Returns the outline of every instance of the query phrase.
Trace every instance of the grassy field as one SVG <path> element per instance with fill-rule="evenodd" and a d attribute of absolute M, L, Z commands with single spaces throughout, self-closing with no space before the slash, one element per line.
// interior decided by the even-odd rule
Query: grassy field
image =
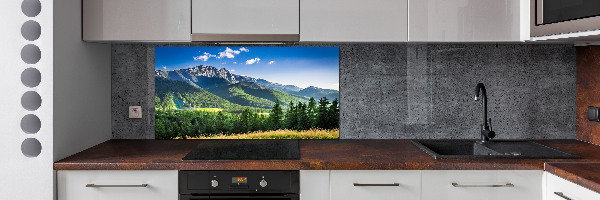
<path fill-rule="evenodd" d="M 197 108 L 195 109 L 199 111 L 210 112 L 216 112 L 223 111 L 223 109 L 219 108 Z"/>
<path fill-rule="evenodd" d="M 297 131 L 293 130 L 282 130 L 259 132 L 254 132 L 245 134 L 223 135 L 219 135 L 211 137 L 197 137 L 185 138 L 188 139 L 339 139 L 339 129 L 312 129 L 310 130 Z"/>

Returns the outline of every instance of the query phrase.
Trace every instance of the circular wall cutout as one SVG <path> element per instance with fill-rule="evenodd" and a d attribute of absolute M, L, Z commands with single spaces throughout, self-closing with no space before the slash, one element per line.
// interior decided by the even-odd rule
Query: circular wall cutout
<path fill-rule="evenodd" d="M 24 85 L 31 88 L 35 87 L 39 85 L 41 81 L 41 75 L 40 71 L 34 68 L 28 68 L 24 70 L 21 75 L 21 80 Z"/>
<path fill-rule="evenodd" d="M 38 62 L 41 58 L 41 53 L 40 48 L 35 45 L 31 44 L 27 44 L 29 45 L 24 46 L 21 51 L 21 57 L 24 62 L 28 64 L 34 64 Z"/>
<path fill-rule="evenodd" d="M 27 138 L 22 142 L 21 149 L 22 153 L 27 157 L 37 157 L 41 152 L 42 148 L 41 144 L 37 139 L 33 138 Z"/>
<path fill-rule="evenodd" d="M 30 17 L 34 17 L 38 15 L 41 11 L 41 4 L 39 0 L 24 0 L 22 3 L 21 7 L 22 11 L 26 16 Z"/>
<path fill-rule="evenodd" d="M 41 106 L 42 100 L 40 95 L 36 92 L 32 91 L 28 91 L 23 94 L 21 101 L 22 106 L 27 110 L 32 111 L 36 110 Z"/>
<path fill-rule="evenodd" d="M 22 25 L 21 29 L 21 33 L 23 37 L 27 40 L 32 41 L 36 40 L 40 37 L 41 33 L 41 27 L 39 23 L 35 21 L 31 20 L 29 20 Z"/>
<path fill-rule="evenodd" d="M 41 121 L 37 116 L 32 114 L 27 114 L 29 115 L 24 116 L 21 121 L 21 128 L 25 133 L 30 134 L 34 134 L 38 132 L 41 128 Z"/>

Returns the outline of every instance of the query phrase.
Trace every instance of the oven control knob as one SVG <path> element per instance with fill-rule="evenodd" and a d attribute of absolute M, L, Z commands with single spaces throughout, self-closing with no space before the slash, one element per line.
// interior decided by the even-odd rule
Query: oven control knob
<path fill-rule="evenodd" d="M 263 179 L 262 179 L 259 184 L 261 187 L 266 187 L 267 185 L 267 181 Z"/>
<path fill-rule="evenodd" d="M 218 187 L 219 184 L 217 180 L 211 180 L 211 187 L 214 187 L 212 188 L 217 187 Z"/>

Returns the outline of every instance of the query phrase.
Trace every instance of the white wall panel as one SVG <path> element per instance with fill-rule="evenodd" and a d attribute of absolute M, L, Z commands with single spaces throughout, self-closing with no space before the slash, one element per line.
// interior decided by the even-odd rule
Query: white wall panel
<path fill-rule="evenodd" d="M 0 34 L 0 67 L 2 75 L 0 79 L 0 126 L 2 130 L 0 134 L 0 199 L 30 199 L 45 200 L 53 198 L 53 172 L 52 168 L 53 158 L 53 72 L 52 68 L 53 58 L 53 0 L 40 0 L 41 12 L 33 17 L 26 16 L 21 9 L 23 0 L 8 0 L 0 2 L 0 23 L 2 27 Z M 29 20 L 33 20 L 39 23 L 41 28 L 41 34 L 39 38 L 32 41 L 26 40 L 21 34 L 22 24 Z M 21 83 L 21 74 L 25 69 L 30 67 L 38 69 L 41 74 L 41 81 L 38 86 L 30 88 Z M 21 96 L 28 91 L 38 92 L 42 100 L 41 105 L 38 109 L 31 111 L 24 109 L 21 104 Z M 28 44 L 36 45 L 41 51 L 41 58 L 36 64 L 26 64 L 21 58 L 21 49 Z M 33 114 L 39 117 L 41 124 L 39 131 L 33 134 L 27 134 L 20 127 L 22 117 L 28 114 Z M 33 138 L 41 143 L 41 153 L 35 157 L 26 157 L 21 150 L 21 145 L 24 139 Z"/>

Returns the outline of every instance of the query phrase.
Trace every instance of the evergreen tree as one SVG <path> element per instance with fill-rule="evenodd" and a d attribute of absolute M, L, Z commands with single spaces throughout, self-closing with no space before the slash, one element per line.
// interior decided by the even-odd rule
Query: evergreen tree
<path fill-rule="evenodd" d="M 155 106 L 154 104 L 155 110 L 159 110 L 161 105 L 161 102 L 159 97 L 155 95 Z"/>
<path fill-rule="evenodd" d="M 283 112 L 280 103 L 279 99 L 276 99 L 276 101 L 274 105 L 272 110 L 270 112 L 269 117 L 271 124 L 271 130 L 277 130 L 283 128 L 282 120 L 283 118 Z"/>
<path fill-rule="evenodd" d="M 297 108 L 296 110 L 298 121 L 297 128 L 296 126 L 295 130 L 307 130 L 311 128 L 311 121 L 308 115 L 307 110 L 307 106 L 301 102 L 298 102 Z"/>
<path fill-rule="evenodd" d="M 217 114 L 215 121 L 215 127 L 218 133 L 226 134 L 228 131 L 227 123 L 227 119 L 225 115 L 222 111 L 219 111 Z"/>
<path fill-rule="evenodd" d="M 240 115 L 240 122 L 241 130 L 237 133 L 247 133 L 249 132 L 249 128 L 250 114 L 251 114 L 248 108 L 244 109 Z"/>
<path fill-rule="evenodd" d="M 155 138 L 158 139 L 172 139 L 167 136 L 167 135 L 165 127 L 162 119 L 157 119 L 155 122 Z"/>
<path fill-rule="evenodd" d="M 191 121 L 191 117 L 190 112 L 181 112 L 179 118 L 180 122 L 179 125 L 179 129 L 180 129 L 177 134 L 177 137 L 179 137 L 183 138 L 193 133 L 192 125 Z"/>
<path fill-rule="evenodd" d="M 339 109 L 338 102 L 339 102 L 337 98 L 336 97 L 329 107 L 329 118 L 328 116 L 329 122 L 329 127 L 327 128 L 339 128 Z"/>
<path fill-rule="evenodd" d="M 290 101 L 290 102 L 288 105 L 288 109 L 286 112 L 285 116 L 286 128 L 292 130 L 296 128 L 298 123 L 298 121 L 296 109 L 297 109 L 294 104 L 294 103 Z"/>
<path fill-rule="evenodd" d="M 174 99 L 173 94 L 168 92 L 165 98 L 163 102 L 162 100 L 162 109 L 165 110 L 170 110 L 174 109 L 175 105 L 173 101 Z"/>
<path fill-rule="evenodd" d="M 316 127 L 321 128 L 327 128 L 328 126 L 329 121 L 328 116 L 329 118 L 328 111 L 328 106 L 330 103 L 326 97 L 323 97 L 319 99 L 318 113 Z"/>
<path fill-rule="evenodd" d="M 313 128 L 316 126 L 318 113 L 317 111 L 316 100 L 312 97 L 311 97 L 308 103 L 306 110 L 308 117 L 309 117 L 310 127 Z"/>
<path fill-rule="evenodd" d="M 259 114 L 255 112 L 251 112 L 250 114 L 249 125 L 249 132 L 253 132 L 261 130 L 261 119 Z"/>

